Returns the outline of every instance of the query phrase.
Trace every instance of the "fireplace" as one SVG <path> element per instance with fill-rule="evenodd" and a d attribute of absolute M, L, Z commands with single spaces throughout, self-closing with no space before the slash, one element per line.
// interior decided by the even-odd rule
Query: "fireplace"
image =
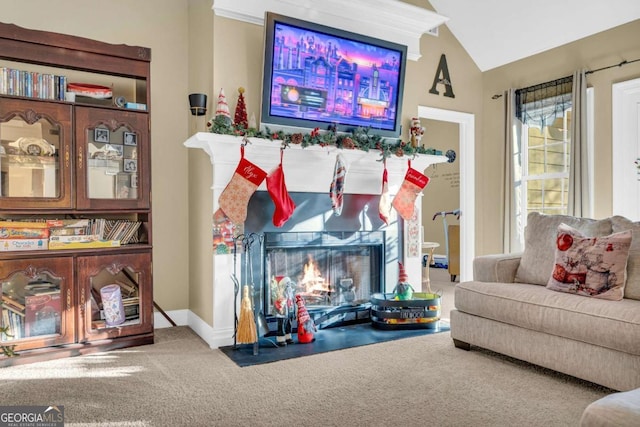
<path fill-rule="evenodd" d="M 374 236 L 373 232 L 380 233 L 376 238 L 381 239 L 379 279 L 380 292 L 391 292 L 398 280 L 398 261 L 403 260 L 410 284 L 421 284 L 420 222 L 422 217 L 418 201 L 415 218 L 405 222 L 393 215 L 391 223 L 385 226 L 378 216 L 378 205 L 383 167 L 379 151 L 343 150 L 327 147 L 291 145 L 285 150 L 283 163 L 287 187 L 296 204 L 296 209 L 292 218 L 279 229 L 272 225 L 273 205 L 263 183 L 252 197 L 248 207 L 248 218 L 244 225 L 245 232 L 253 232 L 266 236 L 270 233 L 281 233 L 285 236 L 294 236 L 287 233 L 321 233 L 330 237 L 342 236 L 356 240 Z M 240 267 L 235 264 L 233 254 L 212 253 L 209 261 L 204 254 L 201 261 L 212 263 L 212 321 L 195 321 L 194 328 L 213 348 L 233 343 L 234 319 L 234 287 L 230 285 L 230 276 L 236 275 L 243 284 L 247 282 Z M 209 156 L 213 167 L 211 177 L 203 177 L 205 185 L 211 184 L 213 204 L 211 212 L 215 212 L 218 207 L 218 199 L 233 175 L 240 159 L 240 145 L 244 139 L 233 136 L 199 132 L 184 142 L 185 146 L 202 150 Z M 245 148 L 245 157 L 266 171 L 270 171 L 280 160 L 281 142 L 249 137 L 250 142 Z M 328 193 L 337 153 L 341 153 L 347 162 L 348 168 L 344 191 L 344 205 L 341 216 L 335 216 L 331 210 Z M 396 193 L 407 171 L 407 157 L 392 156 L 386 159 L 390 195 Z M 430 164 L 447 162 L 446 156 L 421 155 L 412 159 L 412 168 L 424 171 Z M 254 270 L 263 278 L 266 274 L 266 264 L 259 263 Z M 267 297 L 263 296 L 256 301 L 260 307 L 266 307 Z M 341 311 L 347 305 L 338 305 L 333 307 L 332 313 Z M 211 235 L 211 230 L 203 231 L 199 236 Z M 345 245 L 337 245 L 329 250 L 334 250 Z M 375 282 L 375 272 L 370 281 Z"/>
<path fill-rule="evenodd" d="M 367 320 L 371 294 L 385 291 L 387 264 L 398 261 L 397 224 L 383 229 L 384 223 L 377 217 L 378 195 L 345 195 L 342 215 L 333 215 L 328 195 L 315 193 L 290 193 L 296 205 L 306 207 L 296 211 L 283 228 L 279 229 L 272 225 L 273 204 L 266 192 L 258 191 L 252 197 L 249 203 L 245 232 L 264 235 L 261 256 L 251 259 L 253 271 L 261 271 L 261 284 L 256 287 L 254 298 L 261 307 L 269 322 L 273 313 L 271 285 L 274 279 L 279 281 L 284 277 L 291 279 L 295 285 L 295 293 L 301 295 L 309 312 L 316 320 L 319 327 L 326 327 Z"/>

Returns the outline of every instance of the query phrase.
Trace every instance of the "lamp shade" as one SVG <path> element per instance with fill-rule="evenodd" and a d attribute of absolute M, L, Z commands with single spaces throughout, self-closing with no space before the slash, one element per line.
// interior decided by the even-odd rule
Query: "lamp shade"
<path fill-rule="evenodd" d="M 199 93 L 193 93 L 188 95 L 189 99 L 190 108 L 192 115 L 200 116 L 205 115 L 207 108 L 206 109 L 207 101 L 207 95 Z"/>

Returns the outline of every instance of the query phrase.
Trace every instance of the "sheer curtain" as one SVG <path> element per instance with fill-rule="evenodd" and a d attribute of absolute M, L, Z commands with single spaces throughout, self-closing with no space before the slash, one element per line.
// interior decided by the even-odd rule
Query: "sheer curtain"
<path fill-rule="evenodd" d="M 587 109 L 586 78 L 585 70 L 577 70 L 574 74 L 573 79 L 572 102 L 571 139 L 571 145 L 569 175 L 568 208 L 568 214 L 581 217 L 591 217 L 592 213 L 590 207 L 590 186 L 588 166 L 587 123 Z"/>
<path fill-rule="evenodd" d="M 523 245 L 519 235 L 520 223 L 522 218 L 520 198 L 521 172 L 521 150 L 520 125 L 519 120 L 516 116 L 515 90 L 511 88 L 504 92 L 505 105 L 504 114 L 505 119 L 504 170 L 502 190 L 503 199 L 503 253 L 517 252 L 523 250 Z"/>

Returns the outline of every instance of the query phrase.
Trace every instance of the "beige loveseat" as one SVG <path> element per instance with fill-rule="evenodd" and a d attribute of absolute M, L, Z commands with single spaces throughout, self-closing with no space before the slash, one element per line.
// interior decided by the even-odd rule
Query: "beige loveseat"
<path fill-rule="evenodd" d="M 479 256 L 474 261 L 474 280 L 457 284 L 455 291 L 455 308 L 451 313 L 451 335 L 457 347 L 469 350 L 471 345 L 484 348 L 621 391 L 631 390 L 640 387 L 640 223 L 618 216 L 600 220 L 584 219 L 567 216 L 530 213 L 525 233 L 525 251 L 520 254 Z M 623 299 L 618 301 L 606 300 L 546 289 L 546 285 L 554 269 L 557 231 L 559 223 L 565 223 L 588 236 L 604 236 L 630 229 L 633 233 L 626 269 L 627 275 Z"/>

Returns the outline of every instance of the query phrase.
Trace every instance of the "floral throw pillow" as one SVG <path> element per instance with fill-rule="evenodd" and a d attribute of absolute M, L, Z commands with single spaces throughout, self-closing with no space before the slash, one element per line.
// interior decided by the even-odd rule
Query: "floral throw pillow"
<path fill-rule="evenodd" d="M 611 300 L 622 300 L 624 293 L 624 288 L 626 281 L 626 268 L 632 237 L 632 231 L 628 230 L 601 237 L 586 237 L 579 231 L 563 223 L 558 226 L 557 232 L 554 269 L 546 287 L 552 290 Z"/>

